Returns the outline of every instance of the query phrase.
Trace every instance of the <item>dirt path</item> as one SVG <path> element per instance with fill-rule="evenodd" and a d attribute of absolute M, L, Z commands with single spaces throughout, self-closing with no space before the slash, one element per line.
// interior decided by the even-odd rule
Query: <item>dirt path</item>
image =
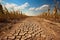
<path fill-rule="evenodd" d="M 60 23 L 57 24 L 50 21 L 47 22 L 46 20 L 41 18 L 35 17 L 30 17 L 24 20 L 24 21 L 13 26 L 13 27 L 7 35 L 0 39 L 1 40 L 59 40 L 60 38 L 60 33 L 59 35 L 60 31 L 60 25 L 57 25 Z"/>

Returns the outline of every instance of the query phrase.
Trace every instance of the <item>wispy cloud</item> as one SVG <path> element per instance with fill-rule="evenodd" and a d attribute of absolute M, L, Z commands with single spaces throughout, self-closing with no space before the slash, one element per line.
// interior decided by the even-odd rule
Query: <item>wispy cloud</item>
<path fill-rule="evenodd" d="M 0 0 L 0 4 L 2 1 L 4 0 Z"/>
<path fill-rule="evenodd" d="M 47 10 L 49 7 L 49 5 L 42 5 L 42 6 L 35 9 L 36 10 Z"/>
<path fill-rule="evenodd" d="M 19 7 L 23 9 L 24 9 L 29 6 L 29 3 L 27 2 L 25 3 L 20 6 Z"/>
<path fill-rule="evenodd" d="M 28 9 L 32 11 L 36 9 L 32 7 L 33 8 L 30 8 Z"/>
<path fill-rule="evenodd" d="M 49 5 L 42 5 L 42 6 L 35 8 L 36 7 L 32 8 L 29 8 L 30 11 L 35 10 L 33 11 L 43 10 L 47 10 L 49 7 Z"/>
<path fill-rule="evenodd" d="M 21 5 L 19 5 L 12 3 L 6 3 L 5 6 L 8 10 L 9 9 L 20 10 L 27 8 L 29 5 L 29 3 L 27 2 Z"/>
<path fill-rule="evenodd" d="M 32 16 L 37 15 L 41 13 L 46 11 L 44 10 L 48 10 L 49 6 L 50 5 L 46 5 L 46 4 L 39 7 L 32 7 L 28 9 L 30 11 L 25 14 L 30 15 L 34 15 Z"/>
<path fill-rule="evenodd" d="M 9 3 L 11 4 L 7 3 L 6 2 L 5 7 L 9 9 L 10 8 L 17 7 L 17 5 L 13 3 Z"/>
<path fill-rule="evenodd" d="M 28 4 L 27 2 L 23 4 L 14 8 L 15 10 L 20 9 L 24 9 L 28 7 L 29 6 L 29 2 Z"/>

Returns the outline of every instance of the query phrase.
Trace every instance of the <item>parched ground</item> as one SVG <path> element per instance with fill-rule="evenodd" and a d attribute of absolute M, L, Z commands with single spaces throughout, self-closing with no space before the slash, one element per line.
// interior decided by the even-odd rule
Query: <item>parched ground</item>
<path fill-rule="evenodd" d="M 4 33 L 6 32 L 2 32 L 5 34 L 2 34 L 1 38 L 0 36 L 0 40 L 60 40 L 60 23 L 58 23 L 51 21 L 41 18 L 35 17 L 29 17 L 27 18 L 21 22 L 18 23 L 13 25 L 11 29 L 8 31 L 9 30 L 5 30 L 9 32 Z"/>

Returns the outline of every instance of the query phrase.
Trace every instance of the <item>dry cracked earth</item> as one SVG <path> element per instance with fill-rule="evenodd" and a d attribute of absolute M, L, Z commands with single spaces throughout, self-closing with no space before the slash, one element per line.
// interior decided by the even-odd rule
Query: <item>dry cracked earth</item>
<path fill-rule="evenodd" d="M 60 40 L 60 23 L 53 22 L 42 18 L 34 17 L 30 17 L 28 18 L 27 18 L 23 21 L 19 23 L 15 24 L 9 32 L 10 33 L 5 33 L 5 35 L 1 37 L 0 36 L 0 40 Z"/>

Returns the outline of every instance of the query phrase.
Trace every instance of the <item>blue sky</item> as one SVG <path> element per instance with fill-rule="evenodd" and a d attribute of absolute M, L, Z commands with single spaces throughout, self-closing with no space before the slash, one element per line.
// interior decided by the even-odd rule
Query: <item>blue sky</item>
<path fill-rule="evenodd" d="M 8 11 L 10 9 L 12 9 L 12 6 L 14 10 L 17 10 L 24 11 L 22 12 L 28 15 L 38 15 L 40 13 L 44 12 L 49 8 L 53 8 L 54 4 L 53 0 L 0 0 L 2 4 L 3 4 L 7 7 Z M 56 0 L 59 1 L 60 3 L 60 0 Z"/>

